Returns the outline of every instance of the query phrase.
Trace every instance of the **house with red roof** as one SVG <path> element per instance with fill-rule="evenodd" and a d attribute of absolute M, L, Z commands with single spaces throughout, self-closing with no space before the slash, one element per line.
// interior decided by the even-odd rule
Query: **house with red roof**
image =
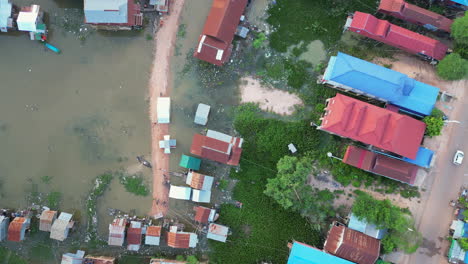
<path fill-rule="evenodd" d="M 194 53 L 194 57 L 215 65 L 221 66 L 229 60 L 233 47 L 232 42 L 242 15 L 247 4 L 248 0 L 214 0 L 209 14 L 207 18 L 201 36 L 200 34 L 198 45 Z"/>
<path fill-rule="evenodd" d="M 226 134 L 211 130 L 208 130 L 206 135 L 196 134 L 194 135 L 190 151 L 191 153 L 204 158 L 212 160 L 229 165 L 233 165 L 235 166 L 239 164 L 242 151 L 243 138 L 233 137 Z"/>
<path fill-rule="evenodd" d="M 127 233 L 127 249 L 133 251 L 138 251 L 140 248 L 142 240 L 142 223 L 137 221 L 131 221 L 130 227 L 128 228 Z"/>
<path fill-rule="evenodd" d="M 16 217 L 10 224 L 8 230 L 8 241 L 13 241 L 18 242 L 23 241 L 25 237 L 26 229 L 28 229 L 30 225 L 30 218 L 22 217 Z"/>
<path fill-rule="evenodd" d="M 160 226 L 148 226 L 146 231 L 145 242 L 146 245 L 158 245 L 160 244 L 161 230 L 162 227 Z"/>
<path fill-rule="evenodd" d="M 338 93 L 336 96 L 328 99 L 324 114 L 321 119 L 321 124 L 316 128 L 339 136 L 349 138 L 404 157 L 415 159 L 424 136 L 426 125 L 422 122 L 408 116 L 404 115 L 382 108 L 370 104 Z"/>
<path fill-rule="evenodd" d="M 355 12 L 353 16 L 348 17 L 345 28 L 351 31 L 370 38 L 384 43 L 391 46 L 401 49 L 410 53 L 422 56 L 427 59 L 436 60 L 442 60 L 446 55 L 448 51 L 448 46 L 439 41 L 419 34 L 404 28 L 392 24 L 387 21 L 378 19 L 370 14 L 359 12 Z"/>
<path fill-rule="evenodd" d="M 197 246 L 198 240 L 197 234 L 193 233 L 183 232 L 177 231 L 177 226 L 171 226 L 170 228 L 170 232 L 168 232 L 168 236 L 167 241 L 168 246 L 174 248 L 193 248 Z"/>
<path fill-rule="evenodd" d="M 380 241 L 363 233 L 350 229 L 343 225 L 337 222 L 333 222 L 332 226 L 328 233 L 327 238 L 324 244 L 324 252 L 328 253 L 333 255 L 353 262 L 357 264 L 374 264 L 380 256 Z"/>
<path fill-rule="evenodd" d="M 395 17 L 409 22 L 415 24 L 422 26 L 430 30 L 442 30 L 447 32 L 451 32 L 451 25 L 454 21 L 441 15 L 423 8 L 417 6 L 412 4 L 407 3 L 403 0 L 381 0 L 378 9 L 379 12 L 390 15 Z"/>
<path fill-rule="evenodd" d="M 342 161 L 347 164 L 353 166 L 371 173 L 379 175 L 411 185 L 415 184 L 417 173 L 419 169 L 416 165 L 397 159 L 392 158 L 388 156 L 370 151 L 359 147 L 350 145 L 347 148 Z"/>
<path fill-rule="evenodd" d="M 109 230 L 108 245 L 115 246 L 122 246 L 124 242 L 125 238 L 125 233 L 127 222 L 128 221 L 124 218 L 117 218 L 113 220 L 113 221 L 109 226 Z"/>
<path fill-rule="evenodd" d="M 195 215 L 194 220 L 199 223 L 203 224 L 207 224 L 210 222 L 211 222 L 215 221 L 216 215 L 216 210 L 214 209 L 207 208 L 202 206 L 198 206 L 194 208 L 195 211 Z"/>

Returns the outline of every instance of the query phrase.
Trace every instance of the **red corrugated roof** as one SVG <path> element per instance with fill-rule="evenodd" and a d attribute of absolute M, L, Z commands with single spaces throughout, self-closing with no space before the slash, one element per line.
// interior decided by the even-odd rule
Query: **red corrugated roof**
<path fill-rule="evenodd" d="M 169 247 L 178 248 L 189 248 L 190 238 L 190 234 L 187 234 L 170 232 L 168 234 L 168 242 L 167 242 Z"/>
<path fill-rule="evenodd" d="M 205 224 L 208 223 L 209 216 L 211 212 L 211 209 L 205 207 L 199 206 L 195 208 L 196 213 L 195 214 L 195 221 L 201 223 Z"/>
<path fill-rule="evenodd" d="M 450 32 L 453 21 L 441 15 L 423 8 L 407 3 L 402 0 L 381 0 L 380 5 L 378 11 L 383 13 L 388 14 L 406 21 L 423 26 L 428 24 L 445 31 Z"/>
<path fill-rule="evenodd" d="M 161 226 L 149 226 L 147 229 L 146 235 L 149 236 L 160 237 L 161 235 Z"/>
<path fill-rule="evenodd" d="M 133 228 L 129 227 L 127 231 L 127 243 L 130 244 L 139 245 L 141 244 L 142 236 L 142 229 L 140 228 Z"/>
<path fill-rule="evenodd" d="M 438 60 L 440 60 L 444 58 L 448 49 L 448 47 L 439 41 L 419 34 L 414 32 L 392 24 L 387 21 L 381 20 L 376 18 L 372 15 L 360 12 L 355 12 L 350 27 L 349 25 L 349 30 L 365 36 L 382 42 L 392 46 L 397 47 L 408 52 L 416 54 L 423 54 Z"/>
<path fill-rule="evenodd" d="M 209 14 L 206 21 L 201 35 L 199 39 L 199 43 L 195 51 L 194 56 L 200 59 L 211 63 L 220 66 L 226 62 L 229 59 L 232 49 L 231 43 L 233 39 L 242 14 L 247 4 L 247 0 L 214 0 Z M 220 59 L 216 59 L 218 50 L 223 51 L 223 53 Z"/>
<path fill-rule="evenodd" d="M 229 144 L 226 142 L 198 134 L 194 134 L 190 152 L 195 155 L 229 165 L 238 165 L 239 163 L 242 150 L 239 146 L 241 142 L 241 138 L 234 138 L 234 140 L 230 153 L 226 153 L 229 151 Z"/>
<path fill-rule="evenodd" d="M 336 222 L 334 222 L 331 229 L 329 230 L 327 238 L 324 245 L 324 251 L 341 258 L 360 264 L 374 264 L 378 258 L 380 253 L 380 241 L 363 233 L 350 229 Z"/>
<path fill-rule="evenodd" d="M 413 185 L 417 176 L 417 172 L 419 168 L 415 165 L 397 159 L 391 158 L 381 154 L 376 153 L 354 146 L 348 146 L 342 162 L 367 171 L 403 182 Z"/>
<path fill-rule="evenodd" d="M 22 217 L 16 217 L 10 224 L 8 230 L 8 240 L 11 241 L 20 242 L 21 240 L 21 234 L 23 225 L 26 221 L 26 218 Z"/>
<path fill-rule="evenodd" d="M 335 97 L 329 99 L 326 110 L 319 129 L 371 145 L 394 153 L 408 158 L 415 159 L 424 135 L 426 125 L 422 122 L 407 116 L 396 113 L 358 100 L 338 93 Z"/>

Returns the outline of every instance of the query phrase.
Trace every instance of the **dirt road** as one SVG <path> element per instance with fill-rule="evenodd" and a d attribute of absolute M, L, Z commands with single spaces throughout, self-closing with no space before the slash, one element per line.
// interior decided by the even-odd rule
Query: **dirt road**
<path fill-rule="evenodd" d="M 452 165 L 453 156 L 457 149 L 468 152 L 468 144 L 466 137 L 468 130 L 468 115 L 464 114 L 468 108 L 468 99 L 465 95 L 465 90 L 468 85 L 468 80 L 449 82 L 441 80 L 437 77 L 432 66 L 411 56 L 398 55 L 396 62 L 389 61 L 385 62 L 393 65 L 392 69 L 404 73 L 417 80 L 437 87 L 450 94 L 454 95 L 457 99 L 450 102 L 438 101 L 437 106 L 452 120 L 457 120 L 462 123 L 448 123 L 444 128 L 441 136 L 425 140 L 424 146 L 436 151 L 436 162 L 425 181 L 422 188 L 428 190 L 421 196 L 421 202 L 418 206 L 410 208 L 415 218 L 417 230 L 423 235 L 423 243 L 416 253 L 405 256 L 396 263 L 416 264 L 435 264 L 448 263 L 447 258 L 449 243 L 445 238 L 448 234 L 450 224 L 453 219 L 454 208 L 449 206 L 450 200 L 456 199 L 461 186 L 468 183 L 468 165 L 467 161 L 461 166 Z"/>
<path fill-rule="evenodd" d="M 163 153 L 163 150 L 159 148 L 159 142 L 164 136 L 169 134 L 169 124 L 156 124 L 156 110 L 157 98 L 161 96 L 170 97 L 171 78 L 170 71 L 170 59 L 173 53 L 177 33 L 178 29 L 179 19 L 185 0 L 175 0 L 171 2 L 170 15 L 163 17 L 164 24 L 159 29 L 155 37 L 155 43 L 154 58 L 151 76 L 149 83 L 149 112 L 151 123 L 152 158 L 153 170 L 153 202 L 151 212 L 151 216 L 160 217 L 166 215 L 169 208 L 169 188 L 164 182 L 170 178 L 169 171 L 169 155 Z"/>

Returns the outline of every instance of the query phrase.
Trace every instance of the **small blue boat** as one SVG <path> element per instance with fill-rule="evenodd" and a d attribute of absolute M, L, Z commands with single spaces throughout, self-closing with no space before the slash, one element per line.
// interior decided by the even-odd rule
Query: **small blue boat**
<path fill-rule="evenodd" d="M 56 53 L 59 54 L 61 53 L 61 50 L 58 48 L 46 42 L 44 42 L 45 47 L 46 47 Z"/>

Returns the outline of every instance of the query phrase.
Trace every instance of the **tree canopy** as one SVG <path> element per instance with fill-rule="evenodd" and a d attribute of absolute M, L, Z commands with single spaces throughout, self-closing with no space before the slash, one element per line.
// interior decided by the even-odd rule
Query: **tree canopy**
<path fill-rule="evenodd" d="M 328 190 L 319 190 L 313 188 L 306 182 L 312 169 L 312 159 L 306 156 L 301 158 L 286 156 L 277 161 L 277 176 L 268 180 L 264 193 L 272 198 L 284 208 L 296 211 L 307 217 L 315 222 L 322 222 L 327 218 L 335 214 L 332 204 L 334 199 L 333 193 Z"/>
<path fill-rule="evenodd" d="M 387 229 L 387 234 L 382 241 L 383 248 L 385 253 L 392 252 L 395 248 L 399 248 L 407 253 L 411 253 L 415 252 L 421 242 L 422 238 L 421 234 L 415 230 L 413 221 L 410 215 L 406 213 L 400 208 L 392 204 L 388 199 L 382 200 L 377 200 L 368 194 L 366 193 L 359 193 L 353 206 L 352 213 L 360 219 L 376 225 L 379 229 Z"/>
<path fill-rule="evenodd" d="M 466 12 L 464 16 L 456 19 L 455 20 L 451 27 L 451 34 L 454 39 L 458 42 L 461 43 L 468 44 L 468 16 Z"/>
<path fill-rule="evenodd" d="M 440 77 L 447 80 L 458 80 L 464 78 L 468 75 L 468 60 L 463 59 L 458 53 L 453 53 L 448 55 L 442 60 L 441 60 L 437 66 L 437 72 Z"/>

